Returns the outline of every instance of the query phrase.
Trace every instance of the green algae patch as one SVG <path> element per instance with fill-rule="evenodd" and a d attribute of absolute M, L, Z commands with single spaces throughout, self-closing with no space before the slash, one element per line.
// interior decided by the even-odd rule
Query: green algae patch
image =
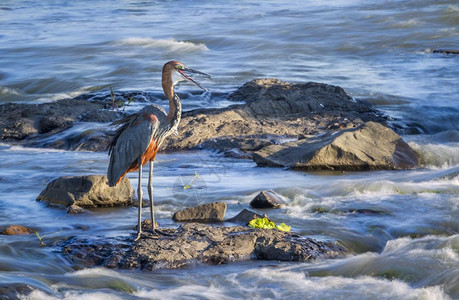
<path fill-rule="evenodd" d="M 249 223 L 249 227 L 253 228 L 268 229 L 276 229 L 281 231 L 290 232 L 291 227 L 286 225 L 285 223 L 282 223 L 278 225 L 275 225 L 275 223 L 266 218 L 258 218 L 251 220 Z"/>

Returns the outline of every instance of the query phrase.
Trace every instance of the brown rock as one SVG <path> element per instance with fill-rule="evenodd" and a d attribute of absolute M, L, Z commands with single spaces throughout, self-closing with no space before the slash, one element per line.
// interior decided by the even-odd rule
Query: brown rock
<path fill-rule="evenodd" d="M 183 210 L 175 212 L 172 218 L 176 221 L 189 221 L 212 222 L 222 222 L 226 211 L 226 207 L 227 207 L 225 202 L 214 202 L 212 203 L 206 204 L 190 208 L 187 208 Z"/>
<path fill-rule="evenodd" d="M 418 160 L 417 155 L 403 139 L 389 128 L 375 122 L 368 122 L 358 128 L 343 130 L 335 134 L 329 134 L 312 138 L 300 140 L 279 145 L 269 146 L 253 154 L 254 161 L 260 166 L 267 166 L 286 167 L 296 169 L 362 170 L 375 169 L 403 169 L 416 167 Z"/>
<path fill-rule="evenodd" d="M 1 231 L 0 230 L 0 234 L 5 235 L 24 235 L 34 233 L 36 232 L 32 229 L 25 227 L 21 225 L 9 225 Z"/>
<path fill-rule="evenodd" d="M 283 203 L 284 202 L 282 198 L 274 192 L 272 191 L 261 191 L 255 198 L 251 200 L 250 205 L 254 208 L 280 208 Z"/>
<path fill-rule="evenodd" d="M 114 187 L 109 187 L 106 175 L 88 175 L 86 176 L 71 176 L 61 177 L 51 181 L 48 185 L 40 194 L 37 198 L 37 201 L 44 201 L 52 204 L 56 204 L 66 206 L 76 205 L 80 207 L 91 207 L 122 206 L 131 205 L 134 194 L 134 191 L 126 177 Z"/>

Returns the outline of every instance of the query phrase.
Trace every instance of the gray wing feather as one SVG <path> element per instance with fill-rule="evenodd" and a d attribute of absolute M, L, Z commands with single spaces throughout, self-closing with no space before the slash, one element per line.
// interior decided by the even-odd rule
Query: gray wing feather
<path fill-rule="evenodd" d="M 110 161 L 107 173 L 109 184 L 109 186 L 114 186 L 118 180 L 129 168 L 134 162 L 138 161 L 139 157 L 145 153 L 151 141 L 157 134 L 160 125 L 160 121 L 163 121 L 165 115 L 163 111 L 159 110 L 160 114 L 158 122 L 152 123 L 142 118 L 144 111 L 151 112 L 152 108 L 148 106 L 149 110 L 143 109 L 138 113 L 132 115 L 122 120 L 114 122 L 114 125 L 124 124 L 116 132 L 114 141 L 110 147 L 109 153 L 110 155 Z M 156 110 L 154 115 L 157 115 Z"/>

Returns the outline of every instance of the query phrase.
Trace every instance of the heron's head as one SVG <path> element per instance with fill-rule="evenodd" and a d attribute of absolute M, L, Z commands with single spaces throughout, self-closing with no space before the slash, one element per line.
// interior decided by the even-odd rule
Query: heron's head
<path fill-rule="evenodd" d="M 163 70 L 163 76 L 169 73 L 171 77 L 173 86 L 174 85 L 181 81 L 188 81 L 202 89 L 206 91 L 208 90 L 202 86 L 191 76 L 194 74 L 200 75 L 210 79 L 210 75 L 187 67 L 184 64 L 177 61 L 169 61 L 164 65 Z"/>

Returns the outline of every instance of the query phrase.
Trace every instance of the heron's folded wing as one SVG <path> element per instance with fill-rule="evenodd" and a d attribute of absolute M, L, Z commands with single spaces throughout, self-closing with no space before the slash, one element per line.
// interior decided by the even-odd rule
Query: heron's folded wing
<path fill-rule="evenodd" d="M 134 119 L 132 119 L 130 123 L 124 125 L 117 137 L 115 144 L 112 146 L 111 151 L 110 162 L 107 174 L 109 181 L 109 185 L 112 186 L 124 175 L 133 164 L 138 162 L 139 157 L 144 154 L 152 140 L 159 126 L 158 122 L 152 122 L 145 120 L 140 114 Z"/>

